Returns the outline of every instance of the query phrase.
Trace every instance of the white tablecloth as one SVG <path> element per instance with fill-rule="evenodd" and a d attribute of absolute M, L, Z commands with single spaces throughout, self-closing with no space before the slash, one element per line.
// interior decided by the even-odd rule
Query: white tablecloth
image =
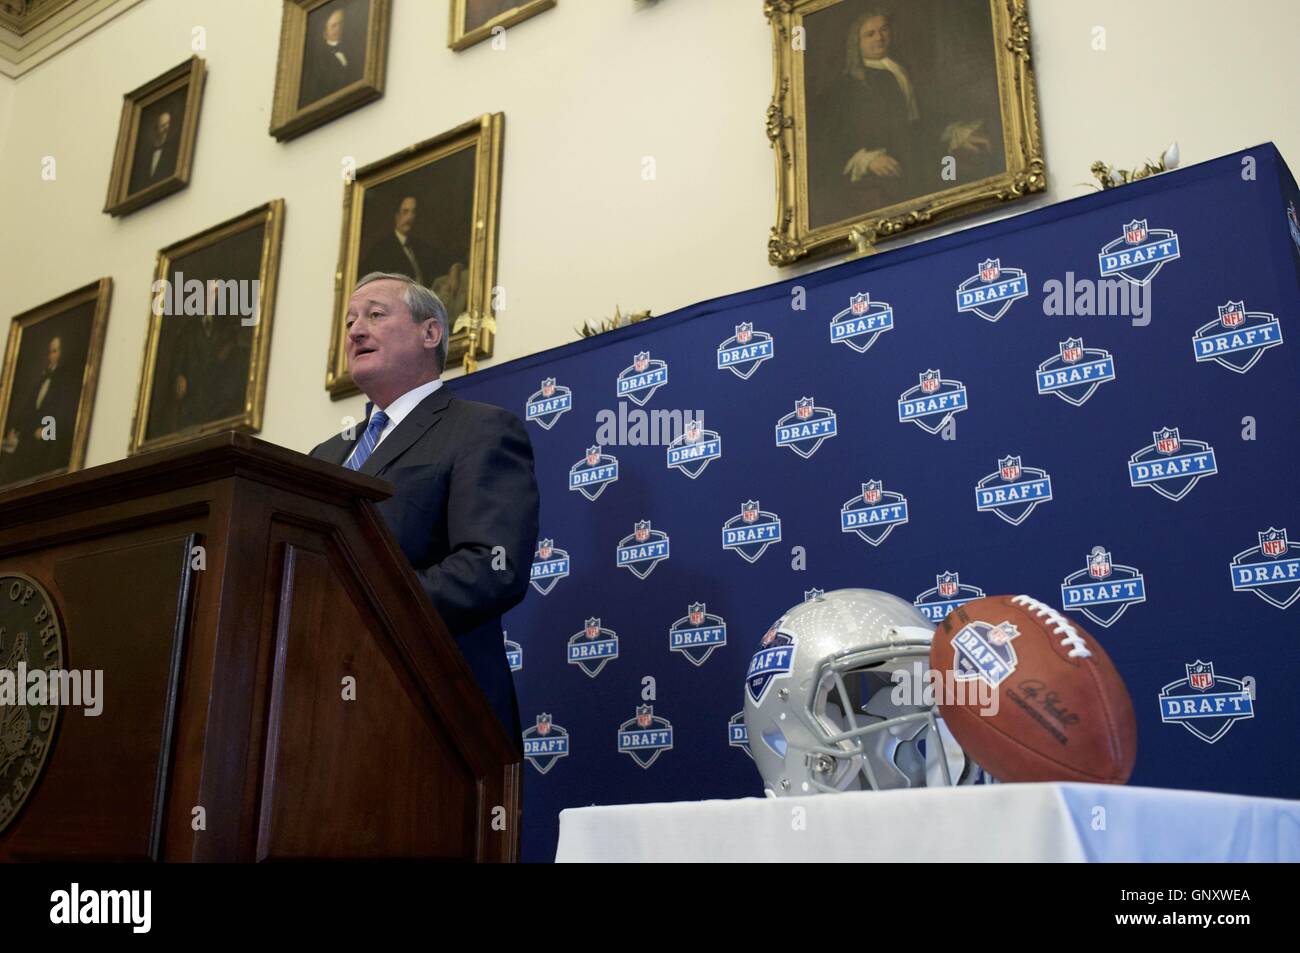
<path fill-rule="evenodd" d="M 1300 801 L 1148 788 L 1046 783 L 849 793 L 772 799 L 757 798 L 589 807 L 562 811 L 557 862 L 759 862 L 842 861 L 863 862 L 1004 861 L 1300 861 Z"/>

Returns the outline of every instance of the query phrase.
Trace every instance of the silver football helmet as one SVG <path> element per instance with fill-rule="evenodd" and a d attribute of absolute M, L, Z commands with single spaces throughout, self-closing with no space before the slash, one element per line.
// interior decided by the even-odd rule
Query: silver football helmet
<path fill-rule="evenodd" d="M 976 783 L 983 772 L 967 758 L 918 684 L 925 681 L 934 626 L 910 603 L 887 593 L 866 589 L 842 589 L 816 595 L 788 611 L 765 634 L 749 665 L 744 692 L 744 718 L 751 751 L 769 796 L 779 796 Z"/>

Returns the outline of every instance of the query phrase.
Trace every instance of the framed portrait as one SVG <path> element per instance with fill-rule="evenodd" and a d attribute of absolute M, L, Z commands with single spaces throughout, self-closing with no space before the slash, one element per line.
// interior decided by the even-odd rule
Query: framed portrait
<path fill-rule="evenodd" d="M 463 358 L 473 334 L 478 358 L 491 356 L 494 339 L 493 290 L 495 282 L 504 113 L 485 115 L 363 168 L 344 186 L 343 219 L 326 387 L 335 400 L 359 392 L 348 372 L 346 356 L 346 317 L 349 297 L 358 279 L 371 272 L 404 274 L 432 290 L 446 306 L 451 327 L 447 363 L 449 367 Z"/>
<path fill-rule="evenodd" d="M 391 0 L 284 0 L 270 133 L 279 141 L 287 141 L 383 96 Z"/>
<path fill-rule="evenodd" d="M 190 178 L 205 76 L 204 60 L 195 56 L 125 95 L 106 203 L 103 211 L 114 216 L 125 215 L 186 187 Z"/>
<path fill-rule="evenodd" d="M 491 37 L 495 28 L 507 28 L 554 7 L 557 0 L 451 0 L 450 7 L 451 18 L 448 44 L 451 49 L 460 51 Z"/>
<path fill-rule="evenodd" d="M 775 88 L 766 123 L 777 162 L 777 220 L 769 240 L 769 262 L 784 266 L 805 257 L 861 249 L 905 231 L 932 226 L 1043 190 L 1046 184 L 1025 0 L 791 0 L 764 6 L 772 29 Z"/>
<path fill-rule="evenodd" d="M 11 322 L 0 385 L 0 490 L 83 468 L 112 290 L 112 280 L 106 277 L 15 317 Z"/>
<path fill-rule="evenodd" d="M 218 431 L 233 429 L 256 434 L 262 426 L 268 361 L 284 215 L 284 200 L 278 199 L 160 250 L 150 297 L 150 316 L 129 451 L 133 453 L 170 446 Z"/>

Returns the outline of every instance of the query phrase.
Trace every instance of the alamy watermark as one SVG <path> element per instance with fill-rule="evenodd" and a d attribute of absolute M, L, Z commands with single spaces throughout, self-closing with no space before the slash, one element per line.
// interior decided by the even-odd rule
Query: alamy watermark
<path fill-rule="evenodd" d="M 152 309 L 155 316 L 227 317 L 238 316 L 243 327 L 257 324 L 260 283 L 259 279 L 186 279 L 183 272 L 177 270 L 174 282 L 167 279 L 156 280 L 151 287 L 153 296 Z"/>
<path fill-rule="evenodd" d="M 650 411 L 628 407 L 624 402 L 620 402 L 617 409 L 603 409 L 596 414 L 597 429 L 594 443 L 603 446 L 668 446 L 693 433 L 703 432 L 704 415 L 702 410 L 656 409 Z"/>
<path fill-rule="evenodd" d="M 0 669 L 0 709 L 17 706 L 42 707 L 59 705 L 83 708 L 83 714 L 92 718 L 101 715 L 103 706 L 103 670 L 76 670 L 28 668 L 26 661 L 18 661 L 13 668 Z"/>
<path fill-rule="evenodd" d="M 963 679 L 952 673 L 938 672 L 919 659 L 908 668 L 897 669 L 892 676 L 891 702 L 899 707 L 969 706 L 979 709 L 978 714 L 982 717 L 997 716 L 1000 706 L 999 695 L 996 689 L 981 678 Z"/>
<path fill-rule="evenodd" d="M 1151 321 L 1151 285 L 1138 283 L 1123 279 L 1099 279 L 1077 278 L 1074 272 L 1066 271 L 1064 280 L 1052 279 L 1043 284 L 1043 313 L 1048 316 L 1112 316 L 1131 317 L 1133 327 L 1146 327 Z"/>

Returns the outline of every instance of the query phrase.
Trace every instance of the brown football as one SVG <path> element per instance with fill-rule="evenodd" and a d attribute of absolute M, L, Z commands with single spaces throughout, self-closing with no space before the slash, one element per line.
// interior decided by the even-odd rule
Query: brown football
<path fill-rule="evenodd" d="M 1065 617 L 1052 607 L 1025 595 L 983 597 L 955 608 L 936 629 L 929 661 L 939 681 L 939 707 L 949 729 L 968 755 L 996 779 L 1009 782 L 1062 781 L 1123 784 L 1130 778 L 1136 758 L 1136 726 L 1132 702 L 1122 679 L 1100 644 L 1074 620 Z"/>

